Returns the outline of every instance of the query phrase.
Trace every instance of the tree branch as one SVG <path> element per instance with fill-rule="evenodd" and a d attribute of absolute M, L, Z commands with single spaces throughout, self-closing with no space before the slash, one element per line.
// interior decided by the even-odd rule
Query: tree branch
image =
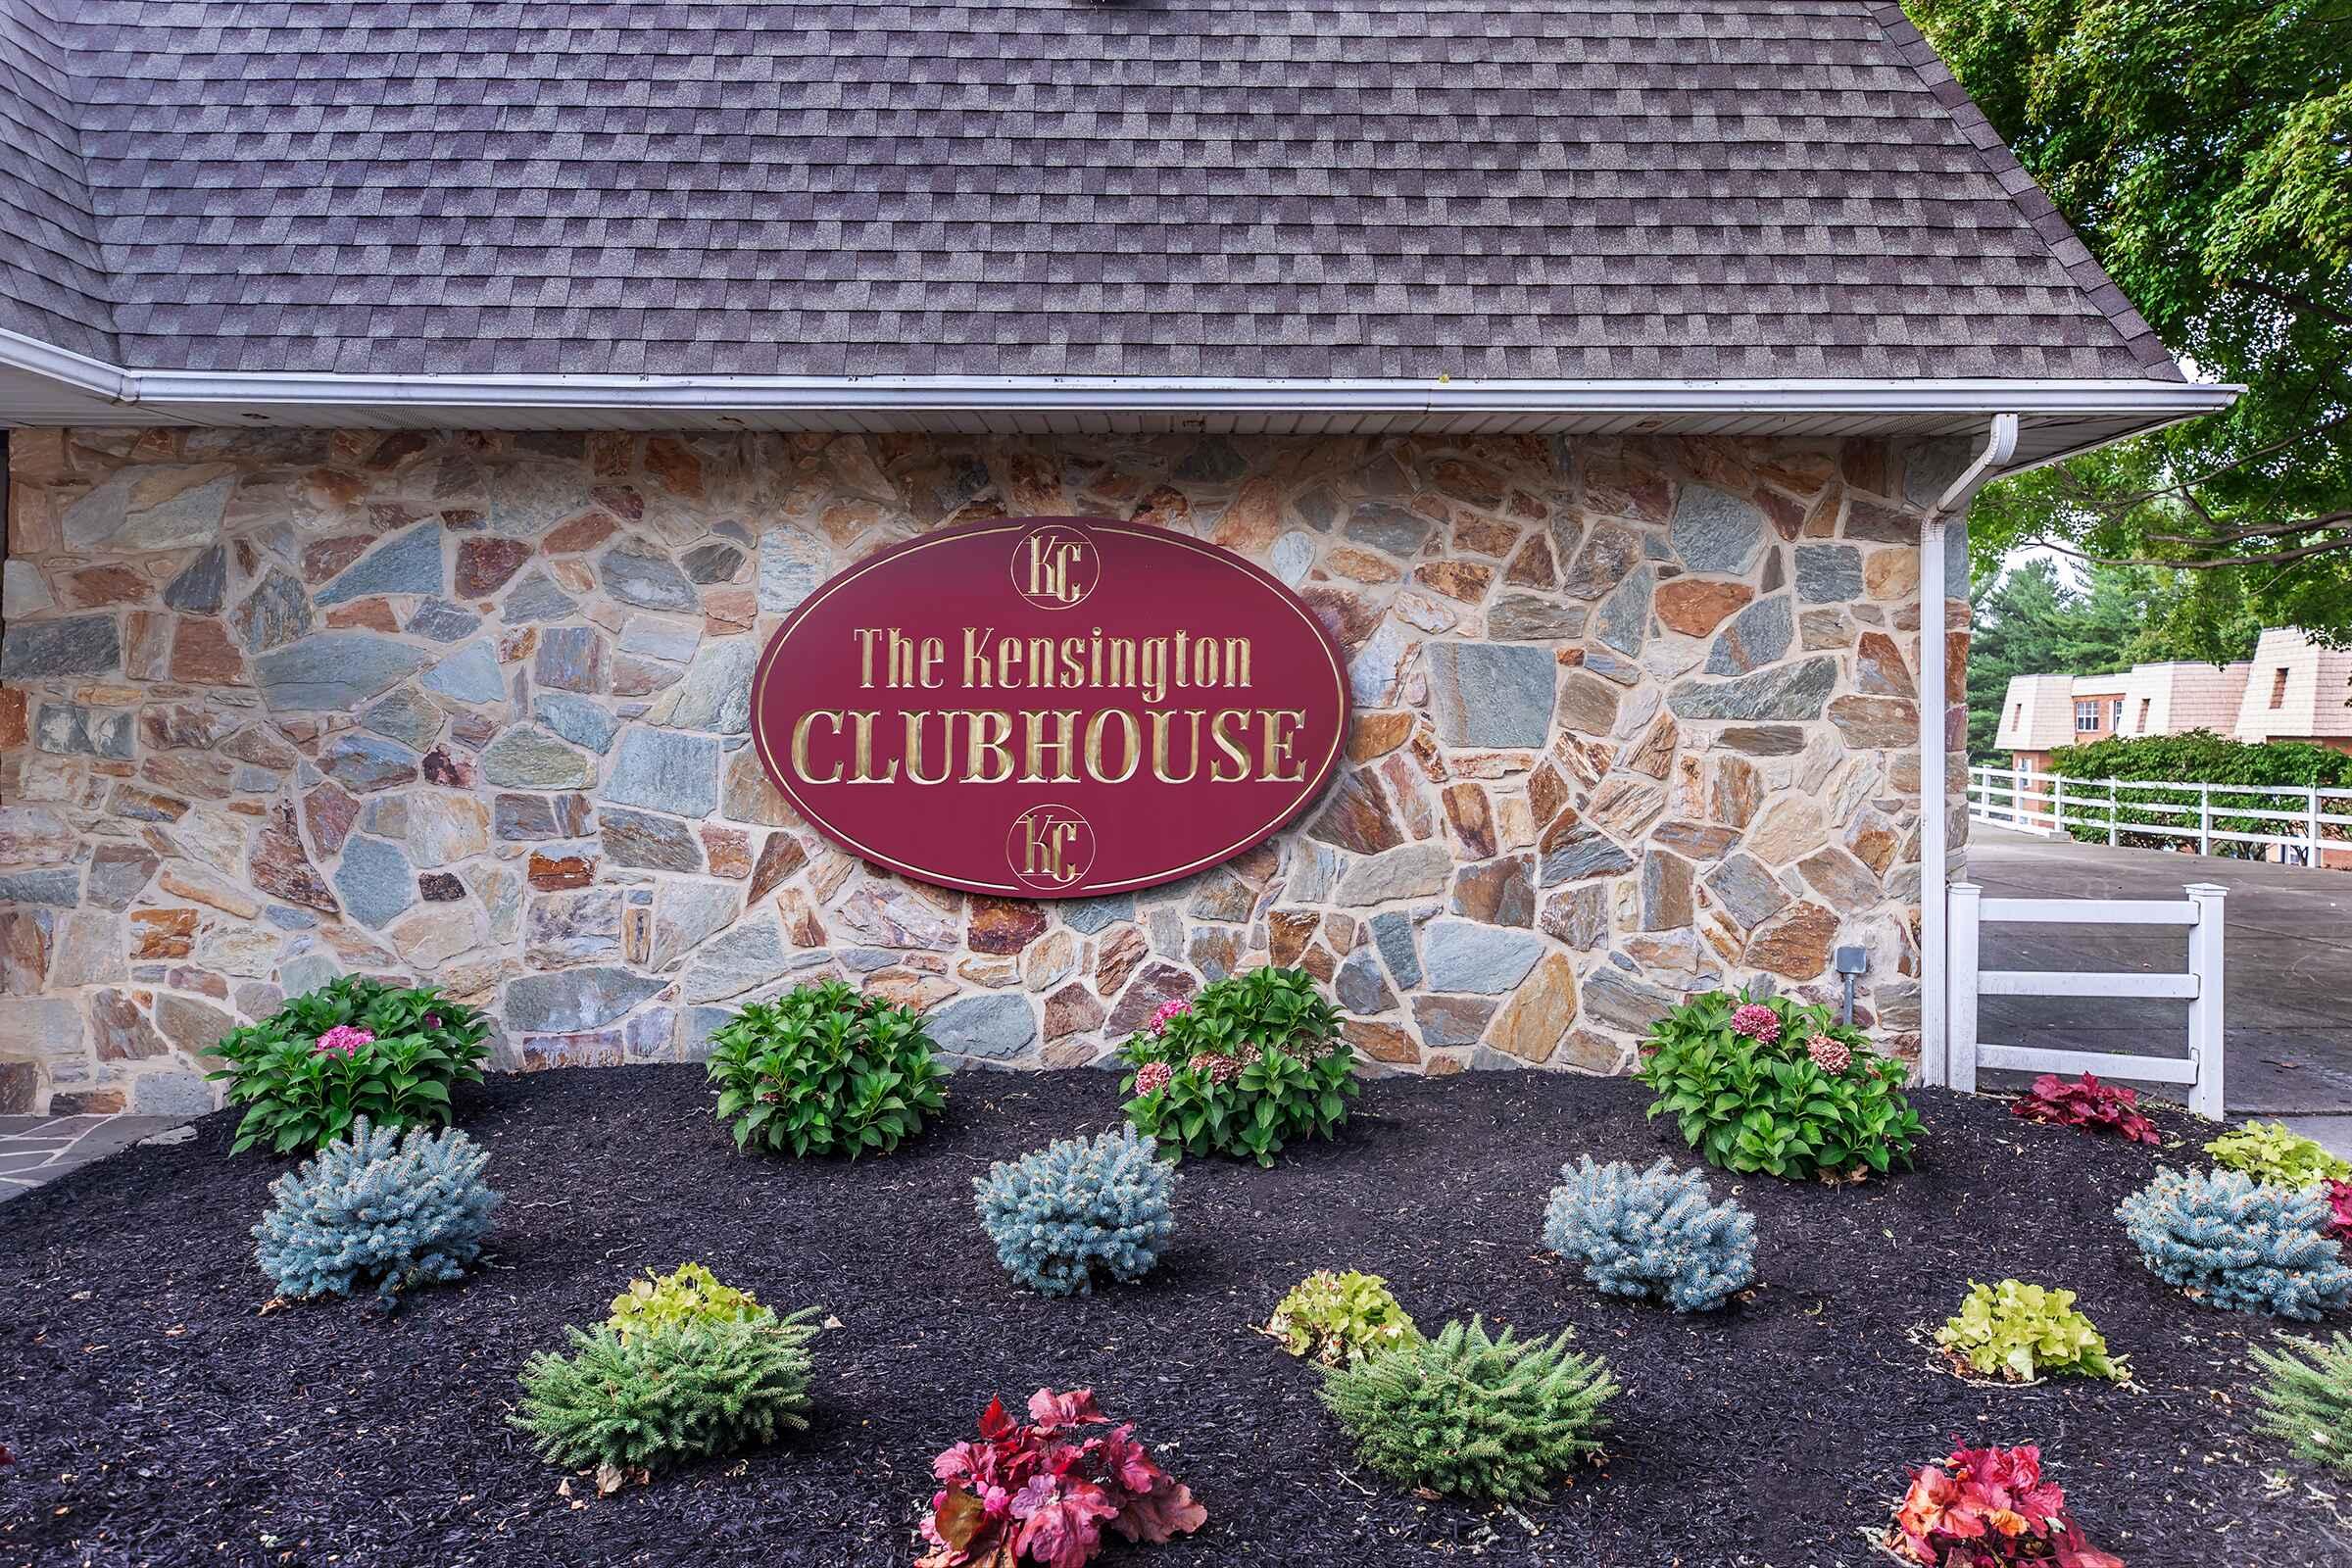
<path fill-rule="evenodd" d="M 2343 326 L 2352 327 L 2352 313 L 2256 278 L 2234 277 L 2226 280 L 2228 285 L 2248 291 L 2302 312 L 2310 314 Z"/>
<path fill-rule="evenodd" d="M 2149 541 L 2189 545 L 2218 545 L 2264 537 L 2280 537 L 2325 530 L 2341 530 L 2352 526 L 2352 512 L 2339 512 L 2297 522 L 2268 523 L 2223 532 L 2194 535 L 2149 533 L 2144 536 Z"/>
<path fill-rule="evenodd" d="M 2210 559 L 2178 560 L 2154 557 L 2104 557 L 2085 552 L 2039 535 L 2030 542 L 2065 556 L 2097 565 L 2161 567 L 2166 569 L 2200 571 L 2293 563 L 2324 555 L 2352 550 L 2352 528 L 2327 542 L 2279 552 Z"/>

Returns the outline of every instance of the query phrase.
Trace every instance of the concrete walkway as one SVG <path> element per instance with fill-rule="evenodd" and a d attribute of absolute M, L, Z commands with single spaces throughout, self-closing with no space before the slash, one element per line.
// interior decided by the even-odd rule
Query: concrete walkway
<path fill-rule="evenodd" d="M 2316 1118 L 2302 1130 L 2352 1156 L 2352 872 L 2317 870 L 2144 850 L 2113 849 L 1971 823 L 1970 875 L 1991 897 L 2178 899 L 2188 882 L 2210 882 L 2226 887 L 2226 1100 L 2232 1116 Z M 2089 1050 L 2185 1055 L 2185 1003 L 2160 1001 L 1985 998 L 1981 1006 L 1981 1037 L 2015 1044 L 2077 1045 Z M 2180 971 L 2185 967 L 2185 934 L 2178 928 L 1985 925 L 1982 959 L 1988 968 Z M 2157 1091 L 2177 1101 L 2177 1087 Z"/>
<path fill-rule="evenodd" d="M 51 1116 L 11 1114 L 0 1117 L 0 1200 L 26 1193 L 76 1168 L 183 1124 L 180 1117 L 125 1114 Z"/>

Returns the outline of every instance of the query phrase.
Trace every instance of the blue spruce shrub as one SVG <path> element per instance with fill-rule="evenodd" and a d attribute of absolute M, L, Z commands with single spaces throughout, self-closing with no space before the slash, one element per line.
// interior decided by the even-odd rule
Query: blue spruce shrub
<path fill-rule="evenodd" d="M 305 1299 L 330 1295 L 348 1298 L 356 1285 L 373 1284 L 384 1306 L 396 1305 L 398 1291 L 416 1284 L 455 1282 L 477 1257 L 499 1196 L 480 1179 L 489 1155 L 460 1131 L 375 1128 L 363 1116 L 349 1131 L 272 1185 L 275 1203 L 251 1233 L 257 1239 L 259 1263 L 284 1297 Z"/>
<path fill-rule="evenodd" d="M 1060 1140 L 1014 1162 L 998 1162 L 973 1183 L 978 1213 L 1004 1268 L 1023 1283 L 1048 1296 L 1090 1294 L 1099 1275 L 1120 1282 L 1137 1281 L 1152 1267 L 1175 1230 L 1171 1204 L 1176 1178 L 1173 1168 L 1158 1158 L 1154 1142 L 1126 1125 L 1089 1140 Z"/>
<path fill-rule="evenodd" d="M 2195 1298 L 2217 1307 L 2310 1320 L 2352 1303 L 2352 1267 L 2347 1267 L 2339 1245 L 2326 1234 L 2329 1211 L 2322 1188 L 2299 1189 L 2259 1182 L 2235 1170 L 2164 1170 L 2146 1186 L 2126 1199 L 2116 1211 L 2151 1272 Z"/>
<path fill-rule="evenodd" d="M 1735 1200 L 1712 1205 L 1704 1180 L 1694 1171 L 1676 1171 L 1663 1157 L 1639 1174 L 1624 1161 L 1596 1166 L 1589 1155 L 1561 1168 L 1562 1181 L 1551 1193 L 1543 1231 L 1544 1245 L 1565 1257 L 1583 1260 L 1587 1279 L 1606 1293 L 1663 1300 L 1678 1312 L 1711 1309 L 1754 1280 L 1754 1217 Z"/>

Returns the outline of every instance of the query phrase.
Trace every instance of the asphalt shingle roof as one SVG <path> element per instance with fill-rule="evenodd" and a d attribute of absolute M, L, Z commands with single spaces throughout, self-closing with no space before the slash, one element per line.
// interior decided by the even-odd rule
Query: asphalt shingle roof
<path fill-rule="evenodd" d="M 2160 377 L 2178 370 L 1893 5 L 1873 0 L 1002 0 L 957 4 L 552 0 L 0 0 L 0 220 L 32 243 L 0 259 L 0 325 L 139 368 L 402 373 L 910 374 L 1308 377 Z"/>

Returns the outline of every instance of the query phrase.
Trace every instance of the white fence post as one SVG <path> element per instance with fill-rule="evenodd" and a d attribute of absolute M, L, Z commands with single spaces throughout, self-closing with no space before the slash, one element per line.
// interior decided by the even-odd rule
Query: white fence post
<path fill-rule="evenodd" d="M 2189 967 L 2198 980 L 2198 991 L 2190 1005 L 2189 1040 L 2191 1057 L 2196 1065 L 2196 1077 L 2191 1089 L 2189 1107 L 2196 1114 L 2219 1120 L 2225 1116 L 2224 1077 L 2225 1054 L 2224 908 L 2227 889 L 2217 884 L 2188 884 L 2184 891 L 2197 909 L 2198 919 L 2189 934 Z"/>
<path fill-rule="evenodd" d="M 2120 816 L 2120 794 L 2116 781 L 2111 778 L 2107 782 L 2108 828 L 2108 847 L 2117 847 Z"/>
<path fill-rule="evenodd" d="M 2320 863 L 2320 841 L 2321 833 L 2319 792 L 2318 786 L 2307 786 L 2306 832 L 2307 836 L 2306 862 L 2307 867 L 2317 868 Z"/>
<path fill-rule="evenodd" d="M 2199 783 L 2199 855 L 2208 857 L 2212 856 L 2212 822 L 2211 790 L 2209 784 Z"/>
<path fill-rule="evenodd" d="M 1961 1093 L 1976 1093 L 1978 1027 L 1981 886 L 1964 880 L 1950 885 L 1947 891 L 1947 922 L 1945 1083 Z"/>

